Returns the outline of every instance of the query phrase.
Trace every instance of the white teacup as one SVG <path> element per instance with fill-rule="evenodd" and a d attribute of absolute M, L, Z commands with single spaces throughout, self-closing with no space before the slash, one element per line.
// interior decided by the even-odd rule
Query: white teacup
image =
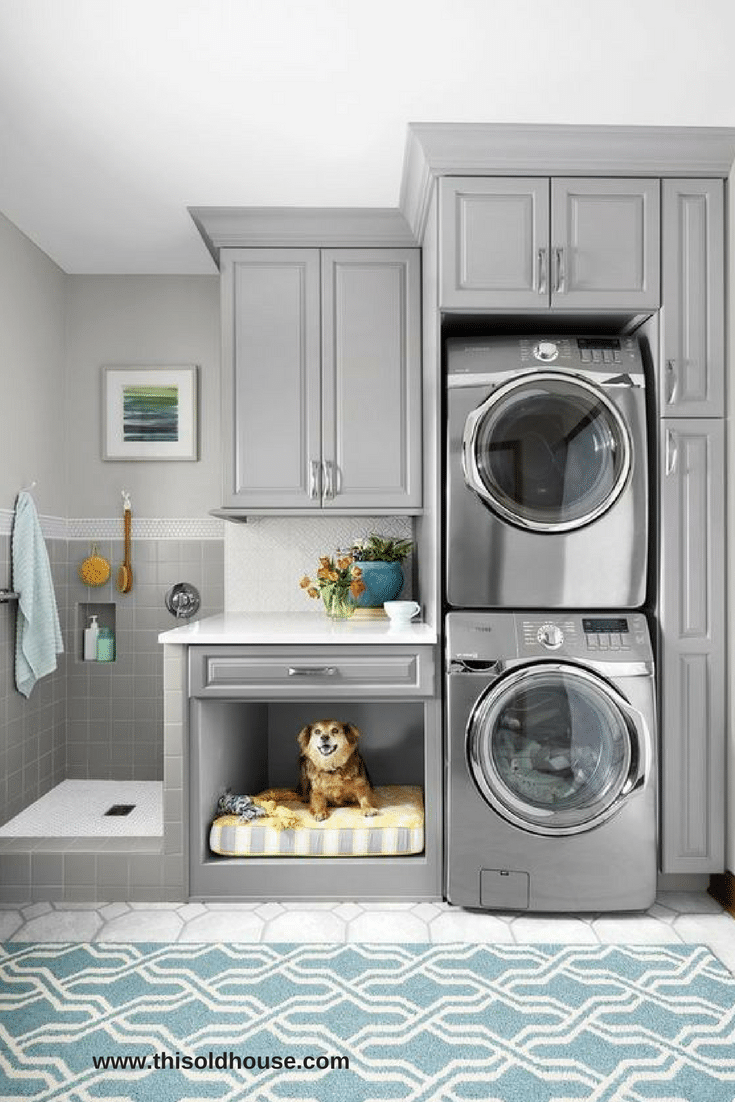
<path fill-rule="evenodd" d="M 388 616 L 393 623 L 400 624 L 407 624 L 416 616 L 420 613 L 421 609 L 420 605 L 414 601 L 403 601 L 398 600 L 385 602 L 383 606 Z"/>

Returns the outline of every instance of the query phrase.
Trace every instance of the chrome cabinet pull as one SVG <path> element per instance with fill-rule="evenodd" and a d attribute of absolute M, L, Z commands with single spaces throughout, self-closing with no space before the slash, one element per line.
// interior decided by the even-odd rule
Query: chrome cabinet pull
<path fill-rule="evenodd" d="M 553 251 L 554 269 L 554 274 L 552 291 L 555 293 L 565 293 L 566 289 L 566 273 L 564 259 L 564 248 L 560 247 L 554 247 Z"/>
<path fill-rule="evenodd" d="M 318 460 L 313 459 L 309 461 L 309 489 L 308 493 L 310 499 L 316 499 L 319 495 L 319 474 L 320 464 Z"/>
<path fill-rule="evenodd" d="M 548 290 L 548 250 L 545 248 L 539 248 L 537 254 L 537 281 L 538 293 L 542 295 L 546 294 Z"/>
<path fill-rule="evenodd" d="M 288 668 L 288 677 L 305 676 L 311 676 L 315 677 L 328 676 L 333 676 L 337 673 L 337 668 L 332 666 L 314 667 L 295 667 L 293 666 Z"/>
<path fill-rule="evenodd" d="M 678 457 L 678 441 L 676 431 L 667 428 L 666 439 L 666 463 L 665 467 L 667 476 L 673 474 L 676 468 Z"/>
<path fill-rule="evenodd" d="M 333 499 L 335 496 L 334 465 L 331 461 L 325 460 L 323 464 L 325 483 L 325 487 L 324 494 L 325 498 Z"/>
<path fill-rule="evenodd" d="M 672 359 L 666 360 L 666 391 L 667 395 L 666 400 L 667 404 L 672 404 L 677 396 L 679 381 L 676 366 L 676 362 Z"/>

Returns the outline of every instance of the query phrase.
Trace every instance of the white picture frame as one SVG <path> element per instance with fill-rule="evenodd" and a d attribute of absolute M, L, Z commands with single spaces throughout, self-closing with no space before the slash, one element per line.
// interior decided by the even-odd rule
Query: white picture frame
<path fill-rule="evenodd" d="M 102 460 L 107 461 L 196 461 L 198 457 L 198 368 L 193 365 L 179 366 L 106 366 L 102 368 Z"/>

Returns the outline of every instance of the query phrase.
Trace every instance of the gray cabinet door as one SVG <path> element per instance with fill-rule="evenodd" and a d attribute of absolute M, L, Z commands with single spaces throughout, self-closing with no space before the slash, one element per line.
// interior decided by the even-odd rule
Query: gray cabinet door
<path fill-rule="evenodd" d="M 724 871 L 725 772 L 725 623 L 726 609 L 724 551 L 724 422 L 716 419 L 665 419 L 660 422 L 662 430 L 661 475 L 661 546 L 660 611 L 661 645 L 659 659 L 661 752 L 662 866 L 663 872 L 696 873 Z"/>
<path fill-rule="evenodd" d="M 231 507 L 267 509 L 320 507 L 320 259 L 318 250 L 255 249 L 226 249 L 221 253 L 223 328 L 223 362 L 224 504 Z"/>
<path fill-rule="evenodd" d="M 441 272 L 439 305 L 447 310 L 544 308 L 548 306 L 549 182 L 547 178 L 527 178 L 447 177 L 440 180 Z"/>
<path fill-rule="evenodd" d="M 325 508 L 381 509 L 418 507 L 421 503 L 420 253 L 414 249 L 339 249 L 322 251 L 322 452 L 324 476 L 323 503 Z"/>
<path fill-rule="evenodd" d="M 724 338 L 724 188 L 722 180 L 671 180 L 663 181 L 663 310 L 660 403 L 661 416 L 724 416 L 725 343 Z"/>
<path fill-rule="evenodd" d="M 659 181 L 650 179 L 554 178 L 551 183 L 551 244 L 550 271 L 551 305 L 560 308 L 586 308 L 641 310 L 657 308 L 660 300 L 659 257 L 660 222 Z"/>

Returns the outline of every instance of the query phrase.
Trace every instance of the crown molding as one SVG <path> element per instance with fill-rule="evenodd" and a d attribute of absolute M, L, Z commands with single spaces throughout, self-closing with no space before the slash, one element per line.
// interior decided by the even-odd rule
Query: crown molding
<path fill-rule="evenodd" d="M 727 177 L 735 159 L 735 129 L 714 127 L 677 127 L 451 123 L 411 123 L 408 127 L 400 201 L 400 208 L 417 242 L 422 240 L 432 188 L 436 178 L 447 175 L 562 175 Z"/>
<path fill-rule="evenodd" d="M 201 207 L 189 207 L 189 212 L 215 261 L 219 264 L 220 248 L 266 247 L 415 247 L 417 243 L 403 214 L 395 208 Z"/>

